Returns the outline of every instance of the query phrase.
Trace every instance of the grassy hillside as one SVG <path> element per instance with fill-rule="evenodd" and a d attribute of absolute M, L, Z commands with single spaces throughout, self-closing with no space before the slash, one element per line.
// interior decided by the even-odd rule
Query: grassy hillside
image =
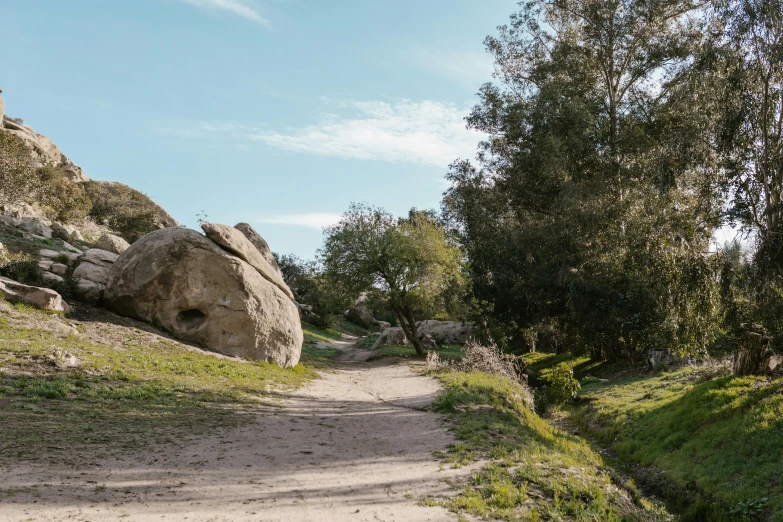
<path fill-rule="evenodd" d="M 583 383 L 580 405 L 569 407 L 570 417 L 602 444 L 609 445 L 621 460 L 639 466 L 637 473 L 650 486 L 666 494 L 686 520 L 760 520 L 783 521 L 783 380 L 760 377 L 731 377 L 726 365 L 713 365 L 649 374 L 640 370 L 614 376 L 608 368 L 575 359 Z M 548 365 L 558 362 L 566 356 L 535 356 L 533 366 L 545 372 Z M 601 381 L 590 374 L 610 378 Z"/>
<path fill-rule="evenodd" d="M 671 520 L 670 516 L 659 506 L 650 503 L 637 494 L 633 486 L 607 469 L 601 456 L 583 440 L 552 426 L 530 409 L 530 394 L 525 388 L 505 378 L 481 373 L 441 372 L 434 373 L 442 382 L 446 389 L 436 404 L 437 409 L 448 414 L 454 422 L 456 438 L 460 441 L 440 456 L 451 465 L 462 466 L 478 461 L 484 463 L 480 470 L 474 473 L 460 495 L 443 503 L 455 513 L 468 513 L 479 517 L 511 521 L 545 520 L 604 521 L 637 520 Z"/>
<path fill-rule="evenodd" d="M 0 455 L 12 459 L 36 459 L 54 455 L 62 457 L 129 451 L 155 443 L 169 443 L 251 420 L 248 412 L 256 411 L 261 402 L 269 402 L 274 391 L 298 386 L 318 376 L 313 369 L 333 356 L 332 352 L 304 353 L 300 364 L 296 368 L 282 369 L 273 364 L 243 361 L 214 355 L 167 337 L 146 325 L 96 309 L 82 308 L 68 318 L 0 301 Z"/>

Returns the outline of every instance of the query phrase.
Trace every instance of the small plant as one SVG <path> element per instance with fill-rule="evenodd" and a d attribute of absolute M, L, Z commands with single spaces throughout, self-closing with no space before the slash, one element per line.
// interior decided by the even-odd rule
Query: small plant
<path fill-rule="evenodd" d="M 555 402 L 563 402 L 576 396 L 581 387 L 580 383 L 574 376 L 573 367 L 566 362 L 556 365 L 544 378 L 548 384 L 548 396 Z"/>
<path fill-rule="evenodd" d="M 204 210 L 201 210 L 200 212 L 196 214 L 196 220 L 199 226 L 202 226 L 209 223 L 208 216 Z"/>
<path fill-rule="evenodd" d="M 729 512 L 732 515 L 738 515 L 746 517 L 757 517 L 767 506 L 769 500 L 765 497 L 762 498 L 738 502 Z"/>

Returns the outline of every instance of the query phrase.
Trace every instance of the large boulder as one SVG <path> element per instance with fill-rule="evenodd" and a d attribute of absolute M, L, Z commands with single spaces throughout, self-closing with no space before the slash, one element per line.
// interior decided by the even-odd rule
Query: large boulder
<path fill-rule="evenodd" d="M 60 294 L 53 290 L 46 288 L 42 288 L 28 285 L 0 276 L 0 296 L 9 301 L 21 303 L 36 307 L 44 310 L 48 310 L 60 312 L 67 312 L 69 307 L 62 298 Z"/>
<path fill-rule="evenodd" d="M 295 298 L 292 292 L 284 281 L 280 272 L 268 262 L 254 244 L 249 241 L 241 231 L 226 225 L 210 223 L 203 223 L 202 227 L 207 237 L 224 249 L 250 264 L 266 279 L 277 287 L 294 302 Z"/>
<path fill-rule="evenodd" d="M 19 221 L 17 228 L 30 233 L 47 239 L 51 239 L 53 235 L 53 231 L 44 220 L 33 217 L 22 217 Z"/>
<path fill-rule="evenodd" d="M 373 313 L 366 300 L 366 295 L 361 295 L 353 307 L 347 310 L 344 314 L 346 319 L 354 323 L 367 328 L 373 325 L 373 319 L 374 321 Z"/>
<path fill-rule="evenodd" d="M 472 324 L 465 322 L 445 321 L 433 320 L 417 321 L 417 329 L 420 338 L 426 335 L 430 335 L 436 341 L 438 345 L 454 344 L 459 345 L 464 345 L 471 334 L 472 330 Z"/>
<path fill-rule="evenodd" d="M 270 248 L 267 243 L 252 227 L 252 226 L 246 223 L 240 223 L 234 226 L 250 241 L 269 264 L 280 274 L 280 270 L 276 260 Z"/>
<path fill-rule="evenodd" d="M 392 327 L 384 330 L 375 342 L 371 348 L 373 351 L 389 345 L 397 345 L 404 346 L 410 344 L 407 339 L 402 328 L 400 327 Z"/>
<path fill-rule="evenodd" d="M 299 360 L 303 338 L 297 306 L 280 287 L 272 283 L 256 268 L 197 232 L 186 228 L 166 228 L 147 234 L 121 254 L 111 269 L 104 297 L 109 306 L 121 314 L 148 322 L 168 331 L 178 338 L 195 342 L 211 350 L 228 355 L 273 362 L 283 367 L 295 366 Z"/>
<path fill-rule="evenodd" d="M 124 239 L 118 236 L 110 234 L 103 234 L 95 245 L 96 248 L 111 252 L 119 255 L 130 247 L 130 244 Z"/>

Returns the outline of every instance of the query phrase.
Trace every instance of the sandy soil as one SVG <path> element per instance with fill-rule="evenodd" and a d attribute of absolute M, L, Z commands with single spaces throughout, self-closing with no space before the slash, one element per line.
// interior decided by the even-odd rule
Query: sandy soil
<path fill-rule="evenodd" d="M 215 434 L 205 434 L 199 441 L 127 458 L 97 458 L 89 465 L 74 468 L 37 462 L 0 471 L 0 487 L 7 493 L 0 496 L 0 521 L 36 520 L 41 521 L 179 520 L 200 521 L 428 521 L 455 520 L 445 509 L 417 505 L 423 496 L 447 496 L 453 491 L 445 482 L 466 472 L 442 468 L 431 453 L 453 442 L 443 416 L 424 410 L 438 393 L 437 381 L 416 374 L 404 365 L 365 362 L 368 353 L 352 346 L 354 339 L 347 338 L 334 345 L 344 351 L 336 370 L 323 373 L 323 378 L 266 404 L 254 423 Z"/>

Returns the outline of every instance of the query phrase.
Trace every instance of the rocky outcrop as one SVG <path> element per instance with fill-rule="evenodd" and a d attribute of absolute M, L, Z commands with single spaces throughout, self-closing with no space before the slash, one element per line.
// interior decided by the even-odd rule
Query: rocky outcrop
<path fill-rule="evenodd" d="M 471 335 L 472 327 L 471 323 L 450 321 L 426 320 L 416 323 L 419 336 L 425 346 L 429 348 L 435 348 L 436 346 L 453 344 L 460 345 L 464 345 Z M 394 327 L 392 328 L 386 328 L 372 346 L 373 350 L 389 345 L 408 345 L 409 343 L 401 327 Z"/>
<path fill-rule="evenodd" d="M 262 254 L 245 236 L 241 231 L 225 225 L 210 223 L 203 223 L 202 227 L 207 237 L 224 249 L 250 264 L 266 279 L 277 287 L 294 302 L 295 298 L 292 292 L 283 279 L 280 271 L 268 263 Z"/>
<path fill-rule="evenodd" d="M 101 300 L 108 281 L 110 269 L 118 258 L 118 254 L 95 248 L 85 251 L 80 259 L 80 263 L 71 276 L 76 280 L 75 296 L 79 300 L 86 303 L 95 305 Z"/>
<path fill-rule="evenodd" d="M 79 182 L 84 182 L 89 180 L 81 168 L 77 166 L 61 152 L 58 148 L 50 139 L 43 135 L 36 133 L 31 127 L 4 117 L 3 116 L 2 123 L 3 130 L 7 131 L 21 138 L 30 148 L 32 153 L 31 162 L 35 167 L 52 166 L 60 168 L 72 181 Z"/>
<path fill-rule="evenodd" d="M 130 244 L 122 238 L 118 236 L 110 234 L 103 234 L 95 245 L 95 248 L 114 253 L 119 255 L 130 247 Z"/>
<path fill-rule="evenodd" d="M 42 309 L 60 312 L 66 312 L 70 309 L 57 291 L 46 288 L 42 288 L 28 285 L 0 276 L 0 295 L 8 301 L 22 303 Z"/>
<path fill-rule="evenodd" d="M 233 227 L 238 230 L 250 241 L 269 264 L 279 273 L 281 273 L 276 259 L 267 243 L 252 227 L 252 226 L 246 223 L 240 223 Z"/>
<path fill-rule="evenodd" d="M 52 232 L 53 230 L 52 236 L 67 242 L 72 243 L 79 241 L 83 241 L 83 238 L 80 232 L 75 226 L 67 224 L 61 224 L 56 222 L 51 225 Z"/>
<path fill-rule="evenodd" d="M 738 351 L 734 353 L 732 368 L 732 373 L 739 376 L 750 375 L 765 375 L 778 373 L 781 369 L 781 358 L 774 353 L 770 347 L 770 337 L 756 332 L 747 332 L 742 337 Z"/>
<path fill-rule="evenodd" d="M 391 327 L 383 331 L 371 348 L 373 350 L 379 349 L 385 346 L 396 345 L 405 346 L 410 344 L 407 339 L 402 328 L 400 327 Z"/>
<path fill-rule="evenodd" d="M 417 322 L 417 328 L 420 338 L 426 335 L 430 335 L 438 345 L 445 345 L 449 344 L 464 345 L 470 336 L 472 331 L 472 324 L 465 322 L 430 320 Z"/>
<path fill-rule="evenodd" d="M 16 227 L 31 234 L 48 239 L 53 238 L 53 230 L 47 223 L 47 222 L 41 219 L 32 217 L 23 217 L 18 219 L 18 223 Z"/>
<path fill-rule="evenodd" d="M 347 310 L 344 314 L 346 319 L 354 323 L 367 328 L 373 325 L 373 319 L 374 321 L 373 313 L 367 303 L 365 295 L 361 295 L 353 307 Z"/>
<path fill-rule="evenodd" d="M 169 228 L 156 231 L 141 238 L 120 255 L 110 271 L 105 298 L 110 307 L 120 314 L 142 320 L 164 329 L 181 339 L 195 342 L 211 350 L 228 355 L 273 362 L 283 367 L 295 366 L 299 360 L 303 338 L 297 307 L 287 293 L 264 277 L 256 267 L 195 231 L 183 228 Z M 237 232 L 244 242 L 246 238 L 236 230 L 226 227 Z"/>

